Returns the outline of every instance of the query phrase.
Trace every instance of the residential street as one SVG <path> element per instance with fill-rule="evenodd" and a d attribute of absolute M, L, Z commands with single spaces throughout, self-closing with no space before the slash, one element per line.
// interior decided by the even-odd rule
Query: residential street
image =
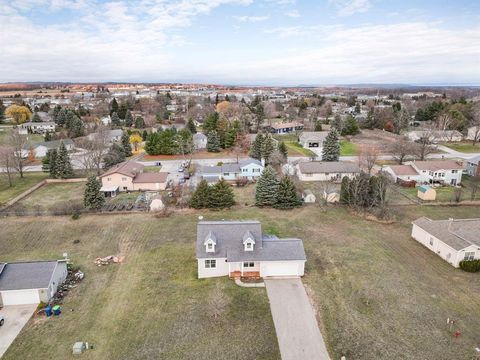
<path fill-rule="evenodd" d="M 281 354 L 282 360 L 330 360 L 329 356 L 321 333 L 318 326 L 314 312 L 304 287 L 300 278 L 294 278 L 290 279 L 264 279 L 266 287 Z"/>

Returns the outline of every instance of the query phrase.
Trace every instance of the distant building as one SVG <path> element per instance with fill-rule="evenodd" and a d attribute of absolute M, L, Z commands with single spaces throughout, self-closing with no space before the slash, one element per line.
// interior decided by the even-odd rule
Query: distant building
<path fill-rule="evenodd" d="M 297 174 L 300 181 L 330 181 L 339 182 L 346 176 L 351 179 L 361 173 L 358 165 L 352 162 L 325 162 L 315 161 L 313 162 L 300 162 L 297 166 Z"/>
<path fill-rule="evenodd" d="M 30 133 L 39 134 L 44 134 L 48 132 L 55 132 L 56 126 L 55 122 L 26 122 L 24 123 L 23 123 L 18 126 L 18 130 L 19 134 L 26 134 Z"/>
<path fill-rule="evenodd" d="M 204 149 L 206 149 L 207 145 L 207 137 L 205 134 L 201 133 L 196 133 L 194 134 L 193 135 L 193 141 L 195 149 L 199 150 Z"/>
<path fill-rule="evenodd" d="M 207 180 L 210 183 L 214 183 L 222 179 L 229 181 L 234 181 L 242 179 L 250 180 L 256 180 L 261 174 L 264 168 L 263 163 L 255 159 L 248 158 L 240 160 L 238 163 L 226 163 L 219 166 L 202 166 L 199 171 L 199 176 L 203 179 Z"/>
<path fill-rule="evenodd" d="M 456 161 L 450 160 L 434 160 L 430 161 L 416 161 L 408 162 L 403 165 L 391 165 L 383 167 L 383 171 L 391 175 L 394 181 L 398 182 L 399 180 L 406 181 L 415 181 L 416 183 L 423 184 L 459 185 L 461 182 L 464 166 Z"/>
<path fill-rule="evenodd" d="M 476 156 L 467 160 L 467 171 L 468 175 L 478 177 L 480 176 L 480 164 L 479 166 L 480 160 L 480 156 Z"/>
<path fill-rule="evenodd" d="M 407 137 L 412 141 L 417 141 L 423 138 L 428 137 L 432 143 L 443 142 L 458 142 L 463 140 L 463 135 L 459 131 L 453 130 L 415 130 L 407 133 Z"/>
<path fill-rule="evenodd" d="M 322 148 L 323 146 L 323 142 L 327 136 L 329 132 L 328 131 L 306 132 L 304 131 L 299 137 L 299 143 L 305 148 Z"/>
<path fill-rule="evenodd" d="M 36 158 L 44 158 L 47 154 L 48 150 L 58 149 L 62 141 L 69 152 L 74 149 L 74 142 L 70 139 L 63 139 L 61 140 L 57 140 L 45 142 L 35 143 L 37 144 L 29 145 L 25 146 L 22 150 L 22 157 L 27 158 L 31 150 Z"/>
<path fill-rule="evenodd" d="M 300 123 L 296 122 L 290 122 L 286 123 L 282 123 L 272 124 L 271 126 L 267 126 L 268 131 L 275 134 L 286 134 L 297 131 L 300 131 L 304 129 L 304 125 Z"/>

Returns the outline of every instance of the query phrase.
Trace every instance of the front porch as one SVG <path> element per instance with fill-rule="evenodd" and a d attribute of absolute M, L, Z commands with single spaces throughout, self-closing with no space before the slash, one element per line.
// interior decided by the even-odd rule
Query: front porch
<path fill-rule="evenodd" d="M 258 271 L 233 271 L 229 273 L 229 277 L 232 279 L 254 279 L 256 280 L 260 279 L 260 272 Z"/>

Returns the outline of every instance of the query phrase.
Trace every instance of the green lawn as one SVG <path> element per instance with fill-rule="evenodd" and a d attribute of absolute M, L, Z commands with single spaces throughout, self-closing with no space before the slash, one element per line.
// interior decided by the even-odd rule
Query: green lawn
<path fill-rule="evenodd" d="M 144 168 L 144 172 L 160 172 L 161 170 L 161 166 L 145 166 Z"/>
<path fill-rule="evenodd" d="M 358 154 L 358 150 L 357 145 L 349 141 L 345 140 L 340 140 L 340 155 L 343 156 L 353 156 Z"/>
<path fill-rule="evenodd" d="M 78 183 L 54 183 L 46 184 L 25 198 L 21 200 L 12 207 L 12 209 L 20 207 L 30 210 L 54 210 L 62 206 L 69 205 L 76 205 L 82 207 L 83 205 L 83 199 L 85 187 L 85 182 L 80 182 Z"/>
<path fill-rule="evenodd" d="M 299 156 L 305 156 L 309 157 L 314 155 L 316 154 L 312 151 L 308 149 L 304 148 L 297 142 L 295 142 L 285 141 L 285 145 L 287 146 L 288 154 L 288 156 L 294 156 L 292 157 Z"/>
<path fill-rule="evenodd" d="M 261 219 L 264 232 L 303 238 L 307 255 L 306 274 L 303 279 L 319 313 L 318 317 L 332 360 L 344 355 L 350 359 L 472 359 L 480 331 L 480 289 L 479 274 L 466 273 L 454 268 L 410 237 L 412 219 L 425 215 L 436 219 L 480 217 L 480 207 L 399 207 L 396 211 L 397 222 L 389 225 L 372 222 L 352 215 L 342 207 L 329 207 L 324 212 L 314 205 L 291 211 L 282 211 L 250 207 L 227 211 L 194 211 L 160 219 L 148 214 L 85 216 L 76 221 L 66 217 L 4 218 L 0 249 L 3 261 L 56 258 L 64 251 L 86 272 L 85 281 L 67 295 L 60 318 L 36 317 L 30 321 L 5 355 L 4 359 L 69 359 L 73 342 L 81 340 L 94 344 L 94 349 L 81 356 L 88 359 L 279 359 L 278 348 L 265 290 L 240 288 L 226 278 L 197 280 L 194 244 L 197 217 L 202 214 L 208 220 Z M 211 300 L 216 286 L 220 287 L 226 302 L 225 310 L 219 320 L 212 320 Z M 125 264 L 94 267 L 93 258 L 111 254 L 126 254 Z M 445 325 L 446 317 L 454 318 L 463 335 L 456 340 Z"/>
<path fill-rule="evenodd" d="M 468 142 L 464 141 L 465 142 L 446 143 L 441 144 L 456 151 L 466 153 L 480 153 L 480 144 L 478 143 L 474 146 L 473 147 L 472 142 Z"/>
<path fill-rule="evenodd" d="M 0 205 L 15 197 L 36 184 L 45 179 L 50 175 L 42 172 L 24 172 L 24 178 L 21 178 L 15 174 L 12 187 L 9 187 L 8 178 L 3 173 L 0 177 Z"/>

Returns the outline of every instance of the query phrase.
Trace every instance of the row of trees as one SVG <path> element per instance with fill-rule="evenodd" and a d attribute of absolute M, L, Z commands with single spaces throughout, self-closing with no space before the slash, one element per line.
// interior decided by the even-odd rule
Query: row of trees
<path fill-rule="evenodd" d="M 255 205 L 261 207 L 272 207 L 280 209 L 291 209 L 302 205 L 302 201 L 292 180 L 286 175 L 278 179 L 278 176 L 276 172 L 271 166 L 267 166 L 262 173 L 256 184 L 255 195 Z"/>
<path fill-rule="evenodd" d="M 209 185 L 206 180 L 201 180 L 193 194 L 190 200 L 189 206 L 196 209 L 208 208 L 209 209 L 220 209 L 229 208 L 235 204 L 234 194 L 231 186 L 223 179 L 213 185 Z"/>
<path fill-rule="evenodd" d="M 288 153 L 287 145 L 283 142 L 275 142 L 271 134 L 267 133 L 260 133 L 256 135 L 256 136 L 250 150 L 250 157 L 259 160 L 264 160 L 266 164 L 269 164 L 275 166 L 285 163 L 287 161 Z"/>
<path fill-rule="evenodd" d="M 185 155 L 193 152 L 194 148 L 192 133 L 186 128 L 178 131 L 174 128 L 170 128 L 172 129 L 160 130 L 155 133 L 152 133 L 147 136 L 145 147 L 145 151 L 150 155 L 169 155 L 180 154 Z"/>
<path fill-rule="evenodd" d="M 46 155 L 42 161 L 42 170 L 49 173 L 52 178 L 57 178 L 64 179 L 72 177 L 74 175 L 72 166 L 69 157 L 67 150 L 62 140 L 58 149 L 54 149 L 48 150 Z"/>
<path fill-rule="evenodd" d="M 76 111 L 70 109 L 66 109 L 59 107 L 61 106 L 56 106 L 53 111 L 53 119 L 56 124 L 65 128 L 68 132 L 68 136 L 73 138 L 83 136 L 85 133 L 85 125 Z"/>

